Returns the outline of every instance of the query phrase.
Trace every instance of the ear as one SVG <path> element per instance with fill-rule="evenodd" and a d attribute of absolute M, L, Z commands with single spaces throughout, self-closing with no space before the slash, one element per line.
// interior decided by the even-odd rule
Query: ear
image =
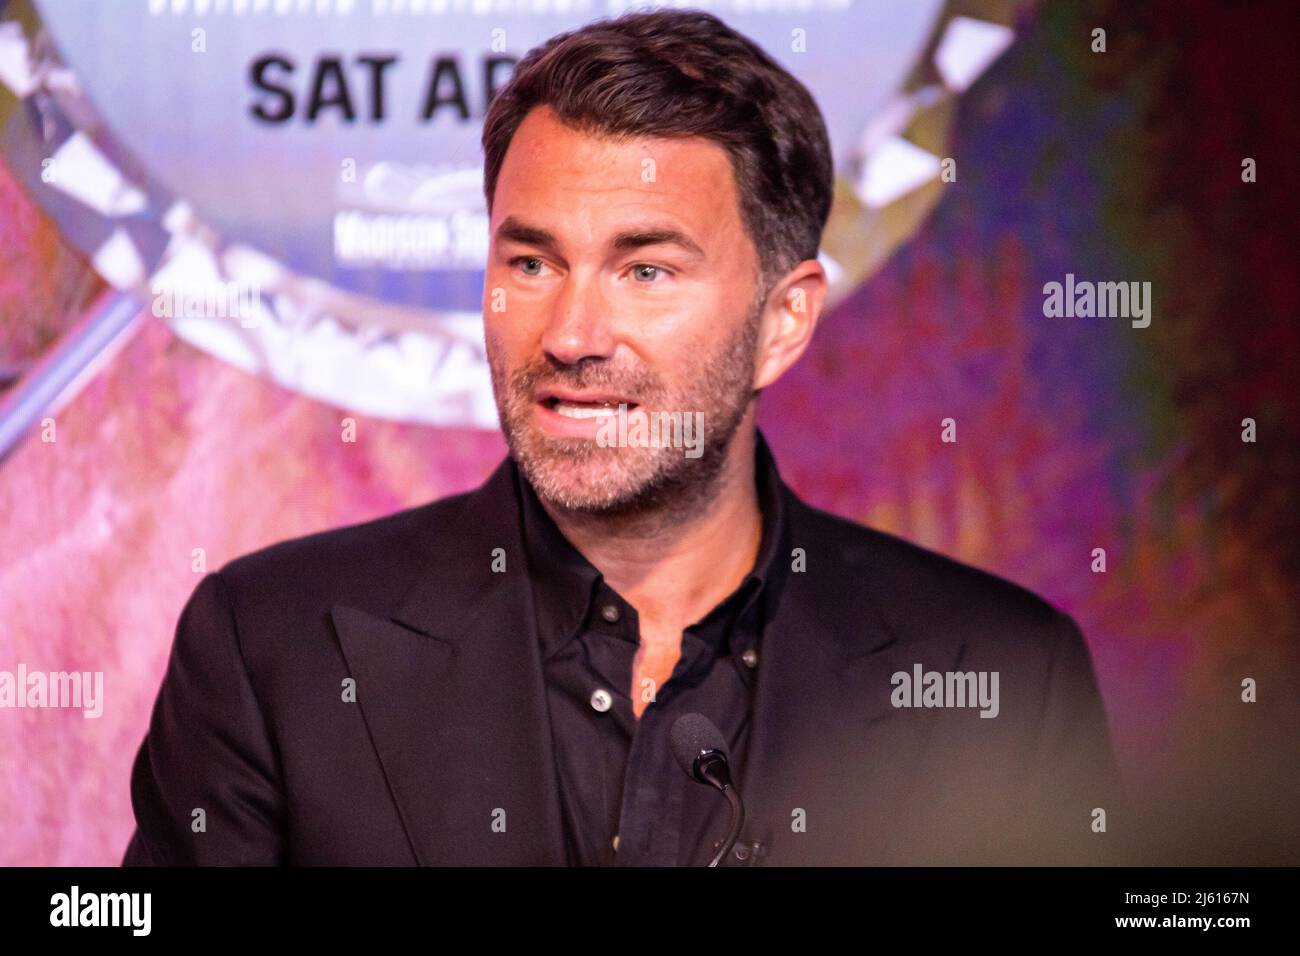
<path fill-rule="evenodd" d="M 827 293 L 828 281 L 825 271 L 817 259 L 809 259 L 801 262 L 776 283 L 767 298 L 761 323 L 760 339 L 756 355 L 754 390 L 761 390 L 778 380 L 801 356 L 809 343 L 821 315 Z"/>

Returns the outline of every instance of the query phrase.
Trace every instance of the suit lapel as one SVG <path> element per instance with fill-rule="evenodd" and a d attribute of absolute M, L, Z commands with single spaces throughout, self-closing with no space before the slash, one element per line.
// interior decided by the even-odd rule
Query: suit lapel
<path fill-rule="evenodd" d="M 357 682 L 357 701 L 419 865 L 560 865 L 565 861 L 551 738 L 530 587 L 526 578 L 512 470 L 507 458 L 483 487 L 462 499 L 459 513 L 438 537 L 401 606 L 389 619 L 340 604 L 331 612 L 349 670 Z M 506 563 L 504 572 L 492 571 L 495 548 Z"/>
<path fill-rule="evenodd" d="M 836 859 L 836 846 L 844 845 L 846 858 L 861 852 L 862 844 L 850 851 L 841 831 L 849 818 L 862 818 L 874 809 L 888 813 L 905 803 L 934 725 L 934 713 L 897 709 L 891 704 L 892 675 L 921 663 L 928 670 L 954 670 L 964 652 L 964 644 L 945 635 L 910 635 L 889 623 L 888 596 L 876 593 L 867 556 L 857 570 L 863 580 L 846 580 L 835 541 L 809 523 L 809 508 L 784 487 L 792 546 L 806 549 L 808 570 L 787 576 L 778 608 L 763 630 L 750 742 L 741 776 L 748 821 L 741 841 L 766 844 L 766 856 L 778 865 Z M 802 812 L 804 831 L 793 829 Z"/>

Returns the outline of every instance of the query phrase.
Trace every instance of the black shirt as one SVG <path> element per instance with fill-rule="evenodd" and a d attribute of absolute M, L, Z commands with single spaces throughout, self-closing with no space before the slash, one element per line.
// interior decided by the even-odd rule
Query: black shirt
<path fill-rule="evenodd" d="M 529 574 L 533 590 L 564 823 L 567 860 L 570 865 L 705 865 L 727 830 L 727 801 L 715 789 L 692 781 L 676 763 L 670 744 L 670 729 L 679 716 L 697 711 L 712 720 L 728 741 L 734 780 L 743 772 L 756 670 L 761 660 L 761 635 L 779 596 L 789 551 L 776 466 L 761 433 L 756 436 L 756 478 L 763 533 L 755 566 L 731 595 L 682 633 L 681 656 L 668 680 L 658 688 L 638 721 L 633 713 L 632 662 L 639 645 L 638 613 L 562 535 L 523 476 L 516 472 Z"/>

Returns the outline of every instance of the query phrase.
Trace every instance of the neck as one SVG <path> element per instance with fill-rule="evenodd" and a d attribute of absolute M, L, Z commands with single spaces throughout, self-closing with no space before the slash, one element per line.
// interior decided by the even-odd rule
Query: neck
<path fill-rule="evenodd" d="M 644 628 L 676 634 L 697 621 L 735 590 L 754 566 L 760 545 L 762 524 L 756 486 L 754 429 L 750 427 L 738 430 L 712 490 L 686 508 L 671 512 L 664 507 L 654 512 L 614 518 L 564 513 L 542 502 L 562 533 L 603 575 L 607 583 L 635 608 Z"/>

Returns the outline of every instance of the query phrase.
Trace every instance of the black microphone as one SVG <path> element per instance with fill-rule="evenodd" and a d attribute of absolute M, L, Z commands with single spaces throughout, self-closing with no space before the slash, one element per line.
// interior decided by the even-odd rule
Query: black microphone
<path fill-rule="evenodd" d="M 715 787 L 727 798 L 731 813 L 727 834 L 720 847 L 707 866 L 716 868 L 730 851 L 738 838 L 744 822 L 744 808 L 738 792 L 732 783 L 726 742 L 721 732 L 708 718 L 697 712 L 680 716 L 673 724 L 670 734 L 671 745 L 678 763 L 692 780 Z"/>

